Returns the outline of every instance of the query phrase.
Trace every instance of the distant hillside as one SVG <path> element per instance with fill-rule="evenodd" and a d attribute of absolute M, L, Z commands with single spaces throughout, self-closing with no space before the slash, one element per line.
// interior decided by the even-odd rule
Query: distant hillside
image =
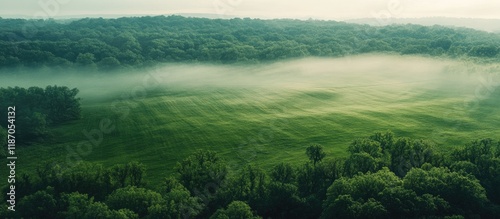
<path fill-rule="evenodd" d="M 39 67 L 43 66 L 60 67 L 90 67 L 105 70 L 124 67 L 138 67 L 168 62 L 253 63 L 304 57 L 338 57 L 357 54 L 370 53 L 415 54 L 431 56 L 444 56 L 454 58 L 467 58 L 472 57 L 496 61 L 500 60 L 500 35 L 469 29 L 461 29 L 438 26 L 405 25 L 373 26 L 330 21 L 279 19 L 273 20 L 249 19 L 224 19 L 190 18 L 179 16 L 157 16 L 155 17 L 134 17 L 113 19 L 95 18 L 88 18 L 63 22 L 55 20 L 0 19 L 0 67 Z"/>
<path fill-rule="evenodd" d="M 453 27 L 462 27 L 471 28 L 484 31 L 500 33 L 500 19 L 483 19 L 461 18 L 435 17 L 431 17 L 427 18 L 397 18 L 385 19 L 380 21 L 374 18 L 366 18 L 358 19 L 346 20 L 346 22 L 359 24 L 366 24 L 374 26 L 377 26 L 393 24 L 415 24 L 427 26 L 439 25 Z"/>

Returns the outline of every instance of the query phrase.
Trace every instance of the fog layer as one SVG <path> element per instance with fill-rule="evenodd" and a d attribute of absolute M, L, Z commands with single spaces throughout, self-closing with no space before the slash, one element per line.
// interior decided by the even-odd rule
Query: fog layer
<path fill-rule="evenodd" d="M 49 69 L 26 70 L 21 72 L 0 72 L 0 87 L 15 86 L 25 87 L 55 85 L 74 87 L 80 89 L 80 96 L 84 98 L 107 98 L 132 91 L 159 89 L 197 89 L 238 88 L 266 90 L 276 90 L 331 89 L 335 90 L 362 87 L 375 90 L 380 89 L 388 90 L 392 89 L 396 92 L 403 92 L 417 89 L 424 90 L 432 90 L 463 95 L 474 95 L 479 86 L 486 84 L 493 89 L 498 83 L 499 65 L 480 65 L 455 61 L 405 56 L 364 55 L 360 56 L 332 59 L 310 58 L 280 62 L 269 64 L 241 65 L 176 64 L 168 64 L 150 69 L 109 73 L 97 73 L 89 71 L 74 72 Z"/>

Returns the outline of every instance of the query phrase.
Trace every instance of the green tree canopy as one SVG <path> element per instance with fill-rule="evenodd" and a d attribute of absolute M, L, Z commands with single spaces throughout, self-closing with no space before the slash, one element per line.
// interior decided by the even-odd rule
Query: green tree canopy
<path fill-rule="evenodd" d="M 322 161 L 322 160 L 326 155 L 327 154 L 323 151 L 323 147 L 320 145 L 310 145 L 310 146 L 306 148 L 306 153 L 309 158 L 309 160 L 314 164 L 312 165 L 317 165 L 315 164 Z"/>
<path fill-rule="evenodd" d="M 118 210 L 121 209 L 128 209 L 134 212 L 140 216 L 138 217 L 142 217 L 147 216 L 148 208 L 156 204 L 162 203 L 163 199 L 161 195 L 154 191 L 142 188 L 138 188 L 133 186 L 122 188 L 116 190 L 110 195 L 106 199 L 106 204 L 112 209 Z"/>
<path fill-rule="evenodd" d="M 215 214 L 210 217 L 210 219 L 258 219 L 261 217 L 256 216 L 252 213 L 251 208 L 245 202 L 237 201 L 233 201 L 228 205 L 226 209 L 222 209 L 218 210 Z"/>
<path fill-rule="evenodd" d="M 210 151 L 203 151 L 199 150 L 176 165 L 176 170 L 179 175 L 179 180 L 191 193 L 196 195 L 205 191 L 205 190 L 216 189 L 225 181 L 228 171 L 226 163 L 218 156 L 216 152 Z M 212 193 L 217 191 L 208 191 Z"/>

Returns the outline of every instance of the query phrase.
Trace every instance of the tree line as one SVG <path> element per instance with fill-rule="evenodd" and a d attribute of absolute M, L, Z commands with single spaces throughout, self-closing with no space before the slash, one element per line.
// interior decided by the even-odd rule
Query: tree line
<path fill-rule="evenodd" d="M 82 162 L 70 169 L 63 169 L 56 163 L 49 163 L 38 167 L 35 175 L 23 175 L 16 184 L 19 200 L 16 213 L 1 209 L 0 214 L 3 218 L 17 217 L 32 218 L 209 218 L 213 219 L 232 218 L 448 218 L 497 218 L 500 213 L 500 158 L 500 142 L 489 139 L 475 140 L 464 146 L 454 148 L 450 153 L 441 153 L 435 150 L 433 144 L 427 141 L 394 136 L 390 131 L 355 140 L 348 146 L 348 156 L 344 158 L 333 158 L 324 152 L 322 145 L 310 145 L 305 152 L 310 161 L 299 165 L 280 163 L 266 171 L 250 164 L 237 171 L 230 171 L 228 165 L 216 152 L 200 150 L 178 163 L 172 176 L 165 178 L 161 186 L 151 187 L 144 179 L 146 167 L 138 162 L 119 164 L 106 168 L 99 164 Z"/>
<path fill-rule="evenodd" d="M 6 109 L 0 109 L 0 115 L 2 123 L 0 123 L 0 135 L 5 134 L 7 126 L 7 107 L 10 106 L 16 107 L 16 117 L 14 122 L 16 133 L 16 137 L 22 139 L 25 143 L 35 141 L 47 135 L 49 131 L 48 126 L 60 124 L 73 120 L 79 119 L 81 110 L 80 105 L 80 98 L 76 97 L 79 91 L 77 88 L 71 89 L 65 86 L 59 86 L 55 85 L 43 88 L 37 87 L 33 87 L 25 88 L 17 87 L 0 88 L 0 105 Z"/>
<path fill-rule="evenodd" d="M 285 19 L 266 20 L 245 18 L 223 19 L 189 18 L 178 16 L 157 16 L 155 17 L 134 17 L 113 19 L 89 18 L 71 21 L 59 20 L 42 20 L 0 19 L 0 67 L 38 67 L 42 66 L 57 67 L 86 67 L 106 70 L 122 67 L 137 67 L 168 62 L 181 62 L 252 63 L 310 56 L 323 57 L 335 57 L 373 52 L 403 54 L 414 54 L 460 58 L 476 57 L 499 61 L 500 35 L 463 28 L 450 28 L 441 26 L 395 25 L 376 27 L 342 22 L 310 20 L 306 21 Z"/>

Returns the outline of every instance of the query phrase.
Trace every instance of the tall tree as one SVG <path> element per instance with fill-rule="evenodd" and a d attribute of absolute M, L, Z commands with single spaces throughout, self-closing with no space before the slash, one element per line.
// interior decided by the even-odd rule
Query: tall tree
<path fill-rule="evenodd" d="M 309 159 L 313 164 L 315 167 L 316 163 L 323 161 L 322 160 L 326 155 L 327 154 L 323 151 L 323 147 L 320 145 L 310 145 L 310 146 L 306 148 L 306 153 L 309 158 Z"/>

